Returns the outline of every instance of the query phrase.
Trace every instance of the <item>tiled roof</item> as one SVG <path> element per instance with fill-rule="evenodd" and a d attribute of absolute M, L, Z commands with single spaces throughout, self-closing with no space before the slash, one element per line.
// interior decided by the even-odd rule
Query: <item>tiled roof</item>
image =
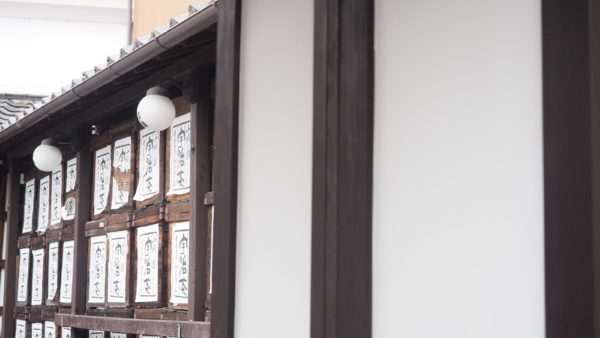
<path fill-rule="evenodd" d="M 4 97 L 0 96 L 0 132 L 38 108 L 42 105 L 42 101 L 41 97 L 22 95 L 10 95 L 12 96 Z"/>
<path fill-rule="evenodd" d="M 187 13 L 175 16 L 171 18 L 169 24 L 155 28 L 150 35 L 139 37 L 131 44 L 120 49 L 119 53 L 108 56 L 105 63 L 99 64 L 89 69 L 82 72 L 82 76 L 73 80 L 48 96 L 43 98 L 29 101 L 16 99 L 2 99 L 0 96 L 0 133 L 24 117 L 36 112 L 40 108 L 81 84 L 92 78 L 106 68 L 112 66 L 133 52 L 161 35 L 166 33 L 195 15 L 218 2 L 218 0 L 205 0 L 205 1 L 190 5 Z"/>

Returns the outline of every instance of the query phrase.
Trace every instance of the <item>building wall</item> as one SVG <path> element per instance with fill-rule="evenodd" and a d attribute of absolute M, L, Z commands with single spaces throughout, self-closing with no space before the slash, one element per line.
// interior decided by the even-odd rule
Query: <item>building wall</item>
<path fill-rule="evenodd" d="M 237 267 L 235 317 L 236 338 L 309 338 L 310 316 L 311 197 L 312 157 L 312 118 L 313 2 L 289 0 L 245 0 L 243 6 L 241 55 L 238 217 Z"/>
<path fill-rule="evenodd" d="M 375 42 L 376 46 L 374 166 L 373 313 L 373 337 L 450 338 L 544 338 L 544 286 L 541 55 L 541 9 L 539 0 L 464 0 L 451 2 L 438 0 L 376 0 Z"/>
<path fill-rule="evenodd" d="M 2 35 L 3 51 L 0 55 L 0 93 L 47 95 L 74 79 L 81 76 L 82 72 L 106 61 L 108 55 L 117 54 L 121 48 L 127 44 L 127 13 L 126 0 L 122 0 L 118 3 L 111 1 L 104 3 L 84 1 L 78 5 L 74 3 L 64 4 L 68 1 L 25 1 L 11 2 L 0 0 L 0 31 L 7 33 Z"/>
<path fill-rule="evenodd" d="M 201 2 L 197 0 L 133 0 L 133 12 L 132 41 L 138 37 L 150 34 L 155 27 L 161 26 L 169 23 L 171 17 L 187 12 L 190 4 Z"/>

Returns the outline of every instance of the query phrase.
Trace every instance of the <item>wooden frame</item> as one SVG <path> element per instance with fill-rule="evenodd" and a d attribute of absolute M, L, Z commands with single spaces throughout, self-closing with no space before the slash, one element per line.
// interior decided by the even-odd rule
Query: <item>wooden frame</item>
<path fill-rule="evenodd" d="M 600 146 L 600 7 L 597 3 L 588 1 L 542 0 L 543 56 L 543 107 L 545 219 L 546 336 L 550 338 L 575 337 L 600 337 L 600 288 L 598 281 L 600 274 Z"/>
<path fill-rule="evenodd" d="M 314 94 L 313 199 L 311 317 L 311 338 L 329 338 L 344 337 L 371 338 L 371 287 L 372 187 L 373 139 L 373 80 L 374 72 L 373 49 L 373 2 L 366 0 L 315 0 Z"/>
<path fill-rule="evenodd" d="M 9 315 L 14 313 L 16 297 L 17 264 L 16 260 L 17 244 L 17 238 L 19 230 L 19 202 L 21 193 L 19 184 L 20 178 L 21 164 L 12 158 L 9 162 L 9 167 L 8 194 L 7 199 L 8 203 L 7 222 L 7 243 L 5 264 L 6 268 L 5 272 L 4 303 L 2 321 L 1 336 L 4 337 L 14 336 L 15 326 L 15 316 Z"/>
<path fill-rule="evenodd" d="M 218 22 L 215 112 L 214 144 L 216 150 L 214 156 L 214 219 L 213 286 L 211 317 L 211 338 L 234 338 L 235 281 L 236 259 L 237 201 L 238 143 L 239 109 L 240 30 L 241 26 L 241 0 L 221 0 L 219 4 Z"/>

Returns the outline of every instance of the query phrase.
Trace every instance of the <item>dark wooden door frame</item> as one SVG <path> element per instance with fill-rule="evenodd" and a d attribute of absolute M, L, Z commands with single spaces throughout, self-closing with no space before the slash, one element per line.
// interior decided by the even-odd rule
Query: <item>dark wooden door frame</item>
<path fill-rule="evenodd" d="M 372 289 L 372 182 L 373 150 L 373 78 L 374 74 L 373 39 L 374 3 L 368 0 L 315 0 L 314 55 L 313 195 L 312 236 L 311 319 L 311 338 L 371 338 Z"/>
<path fill-rule="evenodd" d="M 214 193 L 214 222 L 213 287 L 211 317 L 211 338 L 234 338 L 235 275 L 236 267 L 237 182 L 238 158 L 239 79 L 241 11 L 241 0 L 220 0 L 219 5 L 217 32 L 217 49 L 214 131 L 213 189 Z"/>
<path fill-rule="evenodd" d="M 551 338 L 578 337 L 600 337 L 600 3 L 586 0 L 542 0 L 543 51 L 543 106 L 545 219 L 546 337 Z"/>

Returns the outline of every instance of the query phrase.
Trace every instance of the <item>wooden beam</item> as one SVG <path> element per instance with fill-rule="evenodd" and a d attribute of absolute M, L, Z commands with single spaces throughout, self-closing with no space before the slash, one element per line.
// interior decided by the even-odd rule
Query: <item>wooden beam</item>
<path fill-rule="evenodd" d="M 167 320 L 133 319 L 126 318 L 106 317 L 90 316 L 55 313 L 55 324 L 80 329 L 90 329 L 111 332 L 134 334 L 139 334 L 165 336 L 177 337 L 179 328 L 181 337 L 210 338 L 210 323 L 206 322 L 175 321 Z"/>
<path fill-rule="evenodd" d="M 600 338 L 600 124 L 600 6 L 597 2 L 584 0 L 542 0 L 543 58 L 543 108 L 545 222 L 546 338 L 575 337 Z"/>
<path fill-rule="evenodd" d="M 315 0 L 315 9 L 313 168 L 313 199 L 311 317 L 311 338 L 371 338 L 372 216 L 373 113 L 373 79 L 374 73 L 373 50 L 373 2 L 366 0 Z"/>
<path fill-rule="evenodd" d="M 200 94 L 198 102 L 193 103 L 191 109 L 191 139 L 192 147 L 191 162 L 191 190 L 190 194 L 192 211 L 191 215 L 190 240 L 190 278 L 188 314 L 190 321 L 204 321 L 206 312 L 207 286 L 207 267 L 208 219 L 208 209 L 204 202 L 204 195 L 211 190 L 210 135 L 210 125 L 213 106 L 210 95 L 211 91 L 212 75 L 208 73 L 198 80 L 200 84 L 197 89 Z"/>
<path fill-rule="evenodd" d="M 4 292 L 4 303 L 2 321 L 2 332 L 1 337 L 14 337 L 15 322 L 14 311 L 16 299 L 15 297 L 17 288 L 17 245 L 19 226 L 20 190 L 20 180 L 21 168 L 20 163 L 15 160 L 10 160 L 9 166 L 8 193 L 7 238 L 5 279 Z"/>
<path fill-rule="evenodd" d="M 74 249 L 72 301 L 71 314 L 85 314 L 86 306 L 87 282 L 87 261 L 88 243 L 85 234 L 85 223 L 90 220 L 90 213 L 92 193 L 91 187 L 92 175 L 92 162 L 90 146 L 91 134 L 88 128 L 82 128 L 78 133 L 77 174 L 76 209 L 74 223 Z"/>
<path fill-rule="evenodd" d="M 217 50 L 215 104 L 214 147 L 215 146 L 213 179 L 214 195 L 214 235 L 213 270 L 213 287 L 211 317 L 212 315 L 211 338 L 234 338 L 235 275 L 236 265 L 237 198 L 238 142 L 239 88 L 240 35 L 241 17 L 241 0 L 220 0 L 219 5 L 217 32 Z"/>

